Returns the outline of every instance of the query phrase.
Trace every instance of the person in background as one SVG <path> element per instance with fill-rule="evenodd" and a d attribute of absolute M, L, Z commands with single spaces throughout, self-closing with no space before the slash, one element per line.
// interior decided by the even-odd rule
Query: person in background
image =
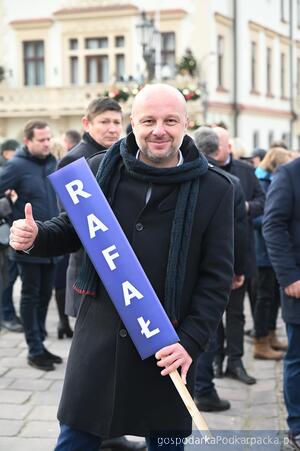
<path fill-rule="evenodd" d="M 8 282 L 4 288 L 2 294 L 2 304 L 3 328 L 12 332 L 23 332 L 23 327 L 20 318 L 17 314 L 13 300 L 13 286 L 19 274 L 17 264 L 12 257 L 12 251 L 9 247 L 3 254 L 4 264 L 7 270 Z M 16 139 L 8 139 L 1 144 L 1 151 L 0 166 L 2 167 L 14 156 L 16 151 L 20 144 Z M 12 190 L 8 190 L 5 195 L 14 203 L 17 199 L 16 192 Z M 6 219 L 7 222 L 11 224 L 13 219 L 11 213 Z"/>
<path fill-rule="evenodd" d="M 212 127 L 219 139 L 219 146 L 218 153 L 213 157 L 220 168 L 238 177 L 242 187 L 245 199 L 245 204 L 247 215 L 247 244 L 245 268 L 245 279 L 242 285 L 231 291 L 229 302 L 226 311 L 226 329 L 223 328 L 223 323 L 220 323 L 218 330 L 218 349 L 215 361 L 215 365 L 220 367 L 218 372 L 222 374 L 222 364 L 224 357 L 224 352 L 225 330 L 226 332 L 226 337 L 227 367 L 225 375 L 250 385 L 256 383 L 256 379 L 248 374 L 243 364 L 242 359 L 244 352 L 244 299 L 247 286 L 251 283 L 251 279 L 255 276 L 256 270 L 254 236 L 252 220 L 263 213 L 265 195 L 255 175 L 254 170 L 248 163 L 233 159 L 228 131 L 220 127 Z"/>
<path fill-rule="evenodd" d="M 215 357 L 217 346 L 216 340 L 211 340 L 210 350 L 202 353 L 198 358 L 196 371 L 195 388 L 196 404 L 200 411 L 223 411 L 229 409 L 230 405 L 229 401 L 220 398 L 218 394 L 213 381 L 214 375 L 213 362 Z M 227 176 L 233 184 L 234 188 L 234 275 L 232 283 L 232 289 L 236 289 L 244 283 L 245 262 L 245 257 L 247 244 L 246 241 L 247 219 L 244 194 L 238 178 L 229 173 L 226 173 L 220 169 L 217 169 Z M 204 153 L 210 164 L 215 166 L 217 171 L 215 158 L 219 150 L 219 138 L 212 128 L 202 126 L 196 130 L 194 137 L 195 143 L 200 152 Z M 220 377 L 223 375 L 217 373 L 219 369 L 217 366 L 215 376 Z"/>
<path fill-rule="evenodd" d="M 288 415 L 287 419 L 290 440 L 293 448 L 300 450 L 300 330 L 300 183 L 300 159 L 298 158 L 278 168 L 268 190 L 263 223 L 263 232 L 270 260 L 281 288 L 281 303 L 283 318 L 285 322 L 288 339 L 288 349 L 284 359 L 284 374 L 283 383 L 285 403 Z"/>
<path fill-rule="evenodd" d="M 100 97 L 91 101 L 87 108 L 85 116 L 81 119 L 85 131 L 80 142 L 70 150 L 58 164 L 59 169 L 82 157 L 88 158 L 98 152 L 104 152 L 119 139 L 122 131 L 122 113 L 120 105 L 114 100 L 107 97 Z M 68 316 L 76 317 L 81 303 L 81 296 L 73 290 L 73 286 L 82 265 L 83 251 L 79 251 L 70 255 L 67 271 L 66 296 L 64 311 Z M 67 328 L 64 332 L 63 328 L 59 333 L 68 335 L 69 329 Z"/>
<path fill-rule="evenodd" d="M 19 219 L 23 214 L 25 204 L 31 200 L 35 216 L 42 221 L 49 219 L 58 214 L 56 195 L 47 176 L 56 170 L 56 160 L 50 151 L 51 132 L 49 126 L 46 122 L 38 120 L 31 120 L 24 127 L 24 146 L 17 150 L 16 154 L 2 169 L 0 180 L 0 193 L 9 190 L 15 190 L 18 197 L 12 207 L 14 220 Z M 62 359 L 46 349 L 43 343 L 46 336 L 46 320 L 48 308 L 52 293 L 54 278 L 55 259 L 44 257 L 33 257 L 24 253 L 14 253 L 13 258 L 17 262 L 22 283 L 20 311 L 28 349 L 27 363 L 40 370 L 50 371 L 55 369 L 54 363 L 61 363 Z"/>
<path fill-rule="evenodd" d="M 274 270 L 271 264 L 262 232 L 263 215 L 254 219 L 256 260 L 258 269 L 257 288 L 257 294 L 254 315 L 254 330 L 253 357 L 257 359 L 282 360 L 284 352 L 287 348 L 287 344 L 279 340 L 276 335 L 276 322 L 280 301 L 280 296 L 279 287 Z M 255 173 L 265 193 L 267 193 L 278 166 L 288 162 L 292 159 L 290 152 L 283 148 L 274 147 L 269 149 L 261 163 L 256 169 Z"/>
<path fill-rule="evenodd" d="M 63 142 L 65 149 L 66 147 L 67 152 L 69 151 L 79 143 L 81 139 L 81 135 L 80 134 L 77 130 L 73 129 L 70 129 L 66 131 L 63 138 Z"/>
<path fill-rule="evenodd" d="M 250 158 L 251 163 L 255 169 L 256 169 L 264 158 L 267 152 L 265 149 L 259 148 L 255 148 L 257 149 L 254 149 Z"/>

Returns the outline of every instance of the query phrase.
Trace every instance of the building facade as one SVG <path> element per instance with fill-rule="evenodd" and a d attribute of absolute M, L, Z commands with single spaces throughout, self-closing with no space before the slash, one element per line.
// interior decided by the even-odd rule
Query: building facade
<path fill-rule="evenodd" d="M 233 136 L 241 137 L 249 153 L 256 146 L 267 148 L 272 140 L 284 139 L 291 148 L 300 148 L 300 46 L 300 0 L 254 0 L 250 2 L 235 0 L 160 0 L 158 10 L 153 9 L 157 2 L 146 0 L 119 1 L 91 0 L 54 0 L 45 3 L 34 0 L 0 0 L 0 18 L 1 22 L 0 43 L 1 56 L 0 65 L 5 78 L 0 82 L 0 137 L 21 137 L 24 122 L 31 118 L 43 118 L 49 121 L 56 136 L 71 127 L 80 130 L 80 119 L 88 102 L 98 95 L 108 94 L 123 102 L 124 117 L 128 122 L 133 96 L 149 76 L 171 83 L 183 90 L 188 100 L 191 130 L 201 123 L 224 122 Z"/>

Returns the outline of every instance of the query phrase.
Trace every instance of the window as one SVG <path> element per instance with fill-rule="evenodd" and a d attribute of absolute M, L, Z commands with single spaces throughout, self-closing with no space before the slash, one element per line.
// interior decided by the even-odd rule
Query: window
<path fill-rule="evenodd" d="M 108 48 L 108 38 L 104 37 L 100 37 L 102 38 L 89 38 L 85 39 L 85 48 L 88 49 Z"/>
<path fill-rule="evenodd" d="M 24 68 L 24 80 L 26 86 L 36 86 L 45 84 L 44 49 L 44 41 L 29 41 L 27 42 L 23 42 Z"/>
<path fill-rule="evenodd" d="M 297 57 L 297 91 L 296 91 L 298 96 L 300 96 L 300 57 Z"/>
<path fill-rule="evenodd" d="M 273 131 L 269 131 L 268 136 L 268 141 L 269 147 L 274 141 L 274 133 Z"/>
<path fill-rule="evenodd" d="M 257 43 L 255 42 L 251 42 L 251 91 L 255 92 L 256 90 L 256 80 L 257 62 Z"/>
<path fill-rule="evenodd" d="M 126 46 L 125 45 L 125 41 L 124 36 L 116 36 L 115 39 L 115 47 L 119 47 L 118 48 Z"/>
<path fill-rule="evenodd" d="M 290 136 L 288 132 L 283 132 L 282 135 L 282 139 L 289 148 L 289 144 Z"/>
<path fill-rule="evenodd" d="M 286 62 L 286 55 L 283 53 L 281 53 L 280 56 L 280 87 L 281 97 L 284 98 L 285 98 L 286 92 L 286 88 L 285 90 L 286 84 L 286 66 L 285 68 Z"/>
<path fill-rule="evenodd" d="M 117 81 L 124 81 L 125 71 L 125 58 L 124 54 L 117 54 L 116 57 L 115 66 L 116 64 L 116 77 Z"/>
<path fill-rule="evenodd" d="M 70 80 L 71 84 L 77 84 L 79 83 L 78 70 L 78 57 L 76 56 L 71 56 L 70 59 Z"/>
<path fill-rule="evenodd" d="M 253 134 L 253 148 L 259 147 L 259 131 L 254 131 Z"/>
<path fill-rule="evenodd" d="M 297 13 L 296 11 L 297 19 L 297 27 L 300 28 L 300 0 L 297 0 Z"/>
<path fill-rule="evenodd" d="M 281 21 L 286 22 L 287 22 L 288 18 L 287 16 L 288 14 L 287 7 L 288 9 L 288 4 L 289 0 L 280 0 L 280 11 Z"/>
<path fill-rule="evenodd" d="M 93 56 L 86 56 L 86 83 L 107 83 L 109 79 L 108 62 L 108 55 L 95 55 Z"/>
<path fill-rule="evenodd" d="M 78 48 L 78 39 L 70 39 L 69 42 L 69 49 L 72 50 L 77 50 Z"/>
<path fill-rule="evenodd" d="M 166 32 L 161 34 L 161 61 L 162 71 L 166 73 L 169 72 L 167 78 L 173 78 L 175 75 L 176 61 L 175 48 L 176 50 L 175 32 Z"/>
<path fill-rule="evenodd" d="M 218 34 L 217 39 L 217 81 L 218 87 L 223 87 L 224 83 L 224 37 Z"/>
<path fill-rule="evenodd" d="M 266 72 L 266 91 L 268 96 L 271 96 L 272 94 L 272 49 L 268 47 L 267 50 Z"/>

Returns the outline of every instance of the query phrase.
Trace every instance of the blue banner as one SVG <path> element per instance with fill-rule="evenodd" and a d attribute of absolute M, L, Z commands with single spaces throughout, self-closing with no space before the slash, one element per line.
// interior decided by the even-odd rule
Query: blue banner
<path fill-rule="evenodd" d="M 67 213 L 83 245 L 104 285 L 142 359 L 149 357 L 165 346 L 178 342 L 179 339 L 170 321 L 138 260 L 85 159 L 80 159 L 51 174 L 49 178 Z"/>

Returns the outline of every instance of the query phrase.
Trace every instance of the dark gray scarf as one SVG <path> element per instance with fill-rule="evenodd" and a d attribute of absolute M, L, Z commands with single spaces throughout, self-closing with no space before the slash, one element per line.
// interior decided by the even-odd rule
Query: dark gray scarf
<path fill-rule="evenodd" d="M 208 171 L 208 163 L 204 156 L 200 155 L 191 138 L 185 135 L 181 148 L 184 159 L 183 165 L 171 168 L 157 168 L 145 164 L 136 158 L 137 146 L 133 133 L 125 138 L 113 145 L 106 154 L 101 163 L 96 178 L 104 194 L 108 196 L 111 180 L 118 167 L 119 163 L 122 162 L 130 176 L 139 180 L 155 184 L 170 184 L 179 185 L 179 191 L 172 226 L 165 284 L 165 296 L 162 302 L 169 317 L 172 321 L 179 321 L 181 317 L 180 304 L 186 270 L 186 266 L 191 234 L 198 196 L 200 177 Z M 80 274 L 74 285 L 74 289 L 81 294 L 96 295 L 99 278 L 89 258 L 87 256 Z"/>

